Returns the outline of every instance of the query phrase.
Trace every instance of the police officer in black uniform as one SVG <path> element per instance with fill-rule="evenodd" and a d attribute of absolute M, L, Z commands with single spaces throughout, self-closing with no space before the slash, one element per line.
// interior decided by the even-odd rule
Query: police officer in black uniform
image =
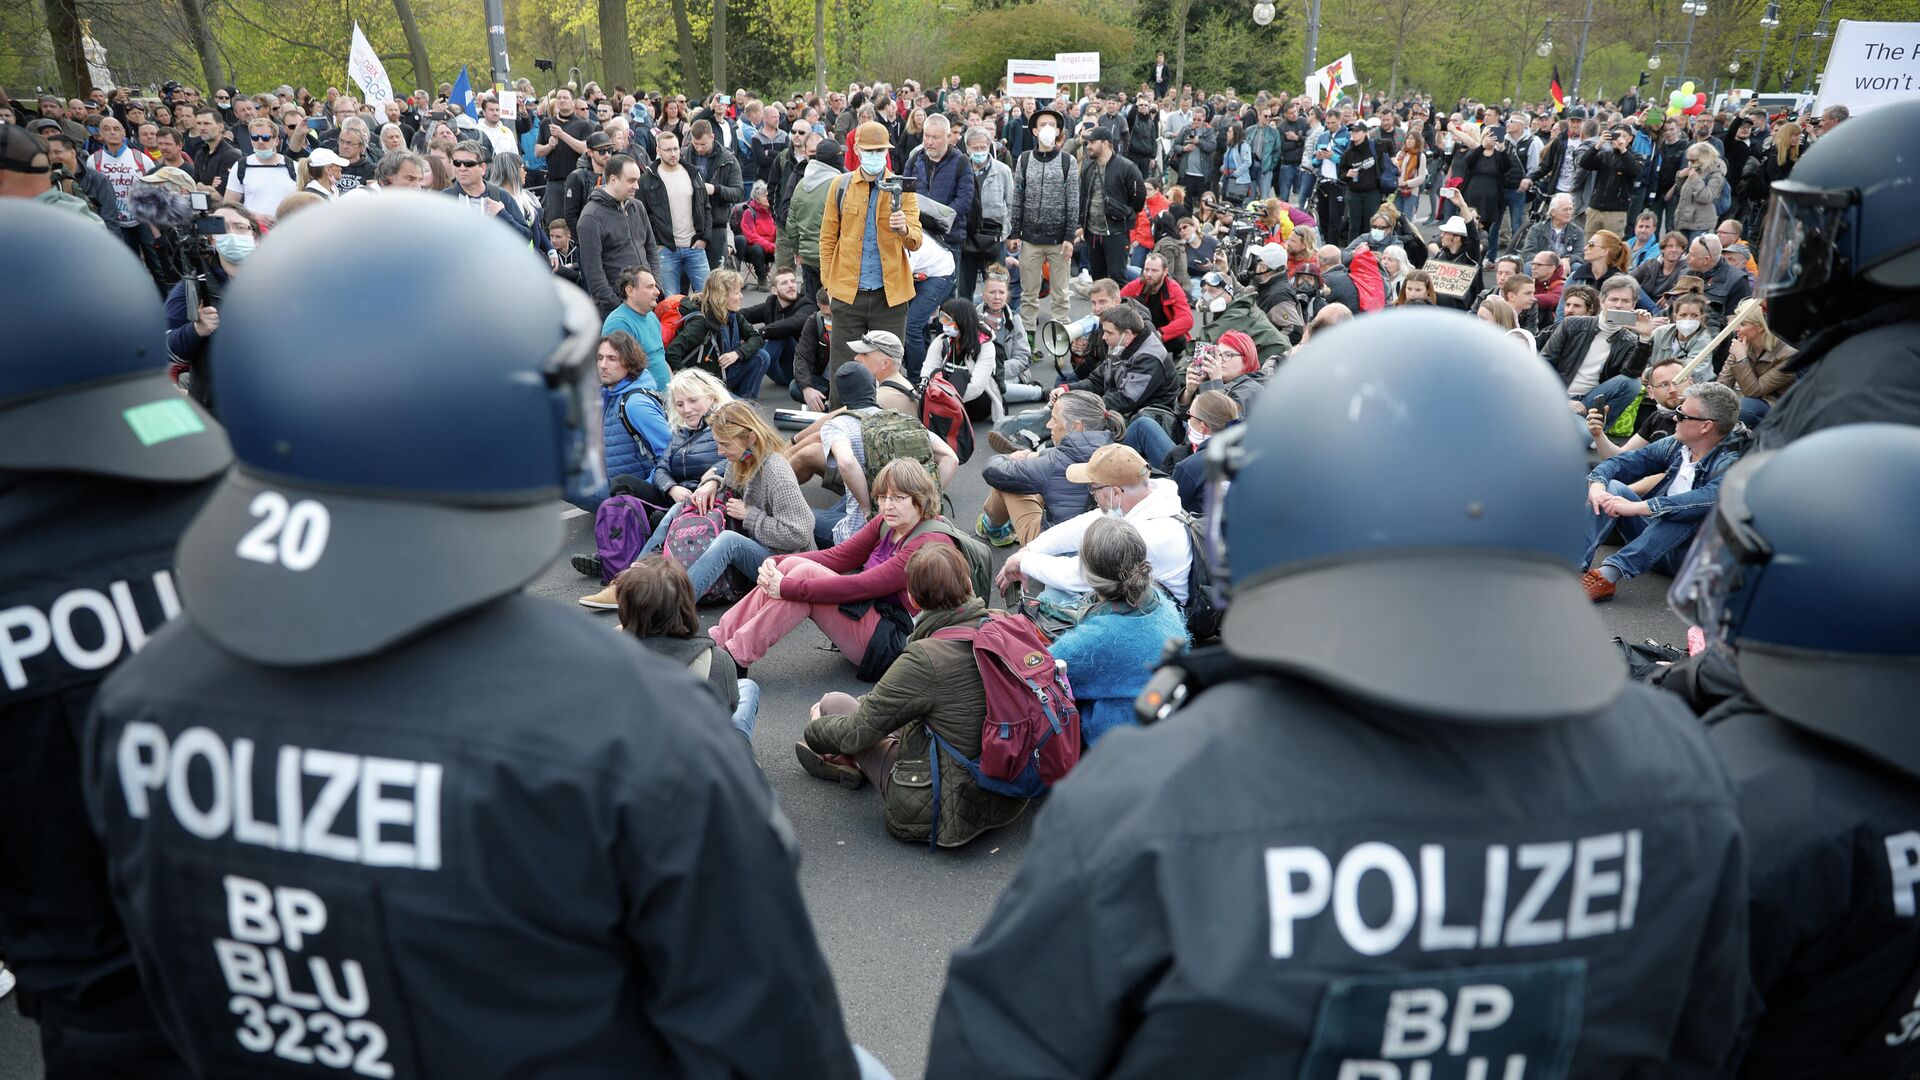
<path fill-rule="evenodd" d="M 0 198 L 0 278 L 14 288 L 6 343 L 0 346 L 0 799 L 0 955 L 18 975 L 21 1011 L 38 1019 L 47 1077 L 184 1077 L 185 1069 L 156 1025 L 109 892 L 104 855 L 87 822 L 81 791 L 80 729 L 98 684 L 113 666 L 142 647 L 179 608 L 171 570 L 177 538 L 232 456 L 222 429 L 167 382 L 164 313 L 140 262 L 96 224 L 27 200 Z"/>
<path fill-rule="evenodd" d="M 1920 425 L 1920 190 L 1916 190 L 1913 147 L 1920 146 L 1920 99 L 1908 99 L 1848 120 L 1808 148 L 1788 179 L 1775 182 L 1759 256 L 1756 295 L 1766 299 L 1770 326 L 1801 349 L 1788 365 L 1799 378 L 1757 429 L 1753 450 L 1775 449 L 1811 432 L 1842 424 L 1881 421 Z"/>
<path fill-rule="evenodd" d="M 1739 1076 L 1884 1079 L 1920 1073 L 1920 729 L 1914 722 L 1920 687 L 1920 580 L 1912 555 L 1920 514 L 1920 427 L 1858 423 L 1821 431 L 1778 451 L 1747 455 L 1727 476 L 1715 511 L 1670 594 L 1677 612 L 1703 628 L 1715 648 L 1731 655 L 1744 691 L 1707 714 L 1705 721 L 1739 792 L 1750 857 L 1752 1001 Z"/>
<path fill-rule="evenodd" d="M 1701 728 L 1675 700 L 1628 681 L 1567 560 L 1583 528 L 1575 489 L 1583 464 L 1559 387 L 1543 367 L 1513 364 L 1492 328 L 1442 311 L 1399 310 L 1319 333 L 1276 374 L 1238 436 L 1215 437 L 1215 520 L 1234 596 L 1223 629 L 1227 663 L 1196 653 L 1181 661 L 1192 680 L 1147 693 L 1190 703 L 1148 728 L 1115 732 L 1055 791 L 1020 870 L 976 941 L 955 954 L 933 1028 L 929 1077 L 1185 1077 L 1414 1078 L 1710 1075 L 1734 1038 L 1745 979 L 1745 864 L 1733 791 Z"/>
<path fill-rule="evenodd" d="M 110 876 L 164 1026 L 199 1076 L 857 1076 L 855 1058 L 796 883 L 791 832 L 724 714 L 686 671 L 522 588 L 551 563 L 563 543 L 559 498 L 598 486 L 597 312 L 579 289 L 554 279 L 519 238 L 440 199 L 405 193 L 340 204 L 281 226 L 228 296 L 218 341 L 223 407 L 237 460 L 179 545 L 181 618 L 103 686 L 86 731 L 87 805 L 107 850 Z M 307 348 L 285 336 L 285 298 L 318 290 L 364 333 L 348 349 Z M 474 275 L 484 273 L 498 302 L 473 303 Z M 399 295 L 419 296 L 418 311 L 394 307 Z"/>

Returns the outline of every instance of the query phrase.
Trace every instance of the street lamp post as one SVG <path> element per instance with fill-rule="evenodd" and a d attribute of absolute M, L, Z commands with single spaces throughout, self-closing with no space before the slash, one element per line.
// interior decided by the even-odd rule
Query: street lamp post
<path fill-rule="evenodd" d="M 1577 100 L 1581 91 L 1584 56 L 1587 48 L 1588 36 L 1593 17 L 1594 0 L 1588 0 L 1585 16 L 1581 21 L 1581 34 L 1575 61 L 1573 77 L 1573 93 Z"/>
<path fill-rule="evenodd" d="M 1687 35 L 1682 45 L 1680 69 L 1676 76 L 1683 81 L 1686 74 L 1691 44 L 1697 19 L 1708 12 L 1707 0 L 1684 0 L 1682 10 L 1688 17 Z"/>
<path fill-rule="evenodd" d="M 1780 8 L 1777 0 L 1768 3 L 1760 20 L 1763 30 L 1763 41 L 1754 70 L 1753 83 L 1756 94 L 1763 92 L 1764 88 L 1762 81 L 1766 54 L 1772 30 L 1780 25 Z"/>
<path fill-rule="evenodd" d="M 1823 0 L 1819 13 L 1815 29 L 1811 32 L 1811 37 L 1816 40 L 1828 38 L 1831 34 L 1829 18 L 1833 0 Z M 1810 93 L 1814 85 L 1814 71 L 1815 67 L 1814 52 L 1818 46 L 1813 44 L 1809 49 L 1807 64 L 1807 76 L 1803 93 Z"/>
<path fill-rule="evenodd" d="M 1317 70 L 1317 42 L 1320 25 L 1321 0 L 1308 0 L 1308 16 L 1304 46 L 1304 70 L 1308 75 Z"/>

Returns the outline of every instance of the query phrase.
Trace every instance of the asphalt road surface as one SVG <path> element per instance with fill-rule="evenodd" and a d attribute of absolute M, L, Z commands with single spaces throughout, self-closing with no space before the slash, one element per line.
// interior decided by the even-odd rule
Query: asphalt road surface
<path fill-rule="evenodd" d="M 833 969 L 850 1037 L 876 1054 L 902 1079 L 922 1075 L 931 1021 L 944 976 L 946 956 L 976 934 L 1024 852 L 1037 806 L 1011 825 L 958 850 L 929 853 L 924 846 L 899 842 L 885 834 L 879 800 L 870 787 L 850 791 L 802 773 L 793 752 L 813 703 L 828 690 L 864 691 L 851 667 L 809 623 L 752 667 L 764 693 L 754 741 L 756 756 L 794 827 L 804 852 L 799 875 L 821 945 Z M 1669 578 L 1652 575 L 1627 583 L 1602 611 L 1611 632 L 1631 641 L 1652 639 L 1684 645 L 1684 626 L 1664 605 Z M 593 552 L 592 517 L 576 513 L 566 518 L 567 542 L 562 556 L 529 589 L 570 605 L 599 586 L 571 570 L 568 556 Z M 42 1076 L 34 1027 L 18 1015 L 12 996 L 0 1002 L 0 1080 L 37 1080 Z M 980 473 L 990 453 L 982 424 L 976 429 L 978 450 L 948 491 L 969 529 L 987 492 Z M 578 609 L 581 617 L 602 622 L 615 633 L 613 614 Z M 787 406 L 786 394 L 766 389 L 763 407 Z M 703 624 L 711 626 L 723 609 L 703 609 Z M 1570 478 L 1569 498 L 1580 498 L 1579 478 Z M 1075 300 L 1074 315 L 1084 314 L 1085 301 Z M 809 497 L 825 500 L 815 485 Z"/>

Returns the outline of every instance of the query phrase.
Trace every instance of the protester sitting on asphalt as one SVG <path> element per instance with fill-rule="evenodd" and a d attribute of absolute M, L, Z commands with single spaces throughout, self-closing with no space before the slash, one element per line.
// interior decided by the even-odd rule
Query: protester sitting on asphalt
<path fill-rule="evenodd" d="M 813 705 L 803 739 L 795 744 L 796 757 L 809 774 L 854 789 L 870 781 L 882 797 L 886 832 L 900 840 L 925 843 L 934 830 L 934 794 L 939 794 L 937 846 L 957 847 L 1018 817 L 1027 801 L 983 790 L 964 765 L 934 747 L 929 730 L 970 760 L 980 757 L 987 704 L 985 687 L 969 641 L 936 640 L 932 634 L 947 627 L 980 625 L 987 617 L 987 604 L 973 593 L 968 563 L 959 551 L 943 543 L 918 547 L 905 563 L 905 585 L 909 603 L 920 612 L 904 648 L 870 692 L 857 698 L 835 690 Z M 939 784 L 933 784 L 932 768 L 940 769 Z"/>
<path fill-rule="evenodd" d="M 1749 298 L 1730 319 L 1735 328 L 1717 381 L 1741 394 L 1741 420 L 1750 427 L 1756 426 L 1793 384 L 1797 376 L 1786 368 L 1798 350 L 1775 335 L 1767 323 L 1761 301 Z"/>
<path fill-rule="evenodd" d="M 698 369 L 718 377 L 733 395 L 757 401 L 770 360 L 761 332 L 740 312 L 744 296 L 743 276 L 733 270 L 712 269 L 692 311 L 686 311 L 674 339 L 666 348 L 666 363 L 675 371 Z"/>
<path fill-rule="evenodd" d="M 644 265 L 630 265 L 619 273 L 616 287 L 623 300 L 604 319 L 601 332 L 608 335 L 620 330 L 632 336 L 644 353 L 642 382 L 647 389 L 663 391 L 670 380 L 672 370 L 667 362 L 661 327 L 655 308 L 661 296 L 657 281 L 650 268 Z"/>
<path fill-rule="evenodd" d="M 617 603 L 621 630 L 639 640 L 643 647 L 686 665 L 695 676 L 703 679 L 732 716 L 732 724 L 751 746 L 761 694 L 759 684 L 741 677 L 733 659 L 700 630 L 695 590 L 685 569 L 661 555 L 651 555 L 640 560 L 619 575 Z"/>
<path fill-rule="evenodd" d="M 1005 418 L 1005 409 L 1001 394 L 998 350 L 992 339 L 982 333 L 976 307 L 967 301 L 956 297 L 941 303 L 935 319 L 940 331 L 929 340 L 919 374 L 922 385 L 936 372 L 943 371 L 961 397 L 971 419 L 998 422 Z"/>
<path fill-rule="evenodd" d="M 609 483 L 626 476 L 630 482 L 651 476 L 659 455 L 665 451 L 671 440 L 671 426 L 665 409 L 645 384 L 646 359 L 638 342 L 623 330 L 602 336 L 597 347 L 597 370 L 601 385 L 604 464 Z M 593 500 L 596 507 L 611 489 Z M 597 564 L 591 574 L 599 576 Z"/>
<path fill-rule="evenodd" d="M 769 294 L 763 302 L 743 311 L 744 316 L 759 327 L 769 359 L 768 377 L 781 387 L 788 387 L 794 380 L 794 359 L 807 322 L 816 310 L 815 299 L 802 295 L 798 276 L 790 267 L 780 267 L 771 272 Z"/>
<path fill-rule="evenodd" d="M 990 337 L 1000 358 L 1003 401 L 1010 403 L 1039 402 L 1045 395 L 1045 390 L 1029 378 L 1032 348 L 1022 316 L 1008 305 L 1009 281 L 1005 267 L 996 264 L 986 267 L 978 316 L 982 328 Z"/>
<path fill-rule="evenodd" d="M 1132 523 L 1146 541 L 1155 579 L 1179 602 L 1185 605 L 1193 554 L 1174 481 L 1151 478 L 1146 461 L 1131 447 L 1116 444 L 1098 448 L 1086 463 L 1068 467 L 1066 480 L 1088 485 L 1096 507 L 1046 530 L 1004 562 L 996 580 L 996 587 L 1004 592 L 1023 582 L 1041 586 L 1041 597 L 1060 604 L 1076 603 L 1091 590 L 1078 557 L 1087 528 L 1104 516 L 1118 516 Z"/>
<path fill-rule="evenodd" d="M 1190 638 L 1180 609 L 1155 583 L 1145 542 L 1136 528 L 1124 520 L 1102 518 L 1093 522 L 1083 537 L 1079 558 L 1090 589 L 1085 605 L 1077 610 L 1078 622 L 1057 635 L 1049 648 L 1055 659 L 1064 662 L 1081 712 L 1081 737 L 1089 748 L 1109 730 L 1136 723 L 1133 703 L 1159 665 L 1168 641 L 1186 644 Z"/>
<path fill-rule="evenodd" d="M 873 381 L 873 405 L 908 416 L 919 417 L 919 402 L 913 386 L 900 369 L 905 347 L 898 337 L 886 331 L 872 331 L 848 344 L 854 362 L 868 371 Z M 797 476 L 804 483 L 821 474 L 826 467 L 825 449 L 822 444 L 824 419 L 813 423 L 796 434 L 788 452 Z M 841 396 L 843 387 L 837 372 L 829 384 L 828 407 L 837 411 L 847 404 Z M 943 486 L 952 474 L 943 469 L 941 479 Z"/>
<path fill-rule="evenodd" d="M 917 608 L 905 592 L 907 558 L 927 544 L 955 544 L 945 526 L 921 528 L 939 518 L 939 493 L 932 477 L 918 461 L 899 457 L 882 468 L 874 483 L 875 516 L 848 540 L 825 550 L 774 557 L 760 567 L 756 589 L 726 612 L 710 633 L 743 668 L 759 661 L 777 642 L 809 618 L 867 678 L 877 678 L 899 652 Z"/>
<path fill-rule="evenodd" d="M 673 506 L 691 501 L 694 486 L 719 457 L 707 419 L 713 409 L 732 398 L 720 381 L 702 370 L 676 372 L 670 381 L 667 393 L 668 420 L 671 434 L 666 449 L 657 456 L 651 475 L 646 478 L 619 478 L 611 485 L 613 494 L 630 494 L 657 506 Z"/>
<path fill-rule="evenodd" d="M 1575 411 L 1583 415 L 1588 408 L 1599 407 L 1616 417 L 1640 390 L 1638 378 L 1646 363 L 1655 326 L 1649 313 L 1634 308 L 1639 286 L 1627 275 L 1618 273 L 1604 282 L 1600 313 L 1592 316 L 1567 314 L 1539 354 L 1565 382 L 1568 396 L 1576 401 Z M 1609 325 L 1603 317 L 1608 313 L 1633 318 L 1627 325 Z M 1569 302 L 1581 290 L 1586 286 L 1576 286 L 1569 290 Z"/>
<path fill-rule="evenodd" d="M 1132 304 L 1119 303 L 1100 313 L 1100 330 L 1107 356 L 1083 378 L 1060 383 L 1050 394 L 1055 397 L 1077 388 L 1100 394 L 1108 408 L 1130 421 L 1147 409 L 1157 409 L 1170 421 L 1177 403 L 1172 361 L 1157 334 Z"/>
<path fill-rule="evenodd" d="M 1208 391 L 1223 391 L 1236 402 L 1240 415 L 1248 410 L 1272 370 L 1262 365 L 1251 337 L 1238 331 L 1228 331 L 1220 340 L 1197 354 L 1187 367 L 1182 388 L 1181 420 L 1183 425 L 1198 395 Z M 1128 425 L 1124 441 L 1140 452 L 1143 458 L 1157 468 L 1177 446 L 1182 436 L 1181 429 L 1170 434 L 1150 417 L 1140 417 Z"/>
<path fill-rule="evenodd" d="M 1714 334 L 1705 325 L 1706 299 L 1701 292 L 1686 292 L 1671 298 L 1668 305 L 1671 321 L 1656 328 L 1650 342 L 1649 364 L 1672 359 L 1685 364 L 1701 353 Z M 1689 376 L 1695 382 L 1713 381 L 1714 373 L 1711 361 L 1702 361 Z"/>
<path fill-rule="evenodd" d="M 1590 599 L 1599 602 L 1613 598 L 1619 583 L 1654 569 L 1670 575 L 1678 569 L 1699 526 L 1713 507 L 1722 477 L 1746 448 L 1750 434 L 1739 421 L 1739 395 L 1717 383 L 1689 386 L 1676 412 L 1676 433 L 1635 451 L 1623 452 L 1600 462 L 1589 474 L 1588 502 L 1591 510 L 1588 547 L 1581 566 L 1590 567 L 1599 547 L 1618 537 L 1623 545 L 1594 569 L 1586 569 L 1581 581 Z M 1627 485 L 1650 476 L 1661 478 L 1645 498 Z"/>
<path fill-rule="evenodd" d="M 815 292 L 816 310 L 810 315 L 795 342 L 793 359 L 792 380 L 789 385 L 789 396 L 809 410 L 823 413 L 828 410 L 829 385 L 830 334 L 832 326 L 832 297 L 824 287 Z"/>
<path fill-rule="evenodd" d="M 1185 438 L 1156 466 L 1173 478 L 1183 509 L 1198 519 L 1204 512 L 1204 496 L 1207 478 L 1205 456 L 1201 451 L 1211 438 L 1240 421 L 1244 414 L 1240 406 L 1223 390 L 1209 390 L 1196 397 L 1186 418 Z"/>
<path fill-rule="evenodd" d="M 1250 288 L 1237 288 L 1234 282 L 1218 271 L 1210 271 L 1201 280 L 1201 305 L 1209 314 L 1208 320 L 1195 336 L 1200 342 L 1217 343 L 1229 332 L 1239 332 L 1251 340 L 1261 365 L 1276 364 L 1285 358 L 1290 348 L 1290 339 L 1264 306 L 1263 293 Z M 1298 306 L 1292 298 L 1283 301 L 1284 309 L 1291 311 L 1295 326 L 1300 325 Z M 1276 284 L 1285 287 L 1277 272 L 1273 276 Z M 1193 394 L 1182 391 L 1183 398 L 1190 401 Z M 1279 245 L 1269 245 L 1281 252 Z"/>
<path fill-rule="evenodd" d="M 1608 423 L 1600 409 L 1590 409 L 1587 415 L 1587 426 L 1594 443 L 1594 453 L 1603 460 L 1624 452 L 1635 451 L 1676 433 L 1677 411 L 1688 386 L 1694 385 L 1693 379 L 1680 377 L 1684 361 L 1674 358 L 1653 361 L 1641 377 L 1646 390 L 1632 419 L 1632 432 L 1620 443 L 1614 442 L 1615 436 L 1605 435 L 1609 428 L 1617 428 L 1617 423 Z M 1662 474 L 1645 477 L 1628 485 L 1643 498 L 1664 478 Z"/>
<path fill-rule="evenodd" d="M 1106 409 L 1100 397 L 1088 391 L 1070 391 L 1051 402 L 1048 430 L 1052 443 L 1044 449 L 1020 449 L 996 455 L 987 461 L 983 475 L 989 490 L 975 533 L 997 547 L 1030 542 L 1044 530 L 1088 511 L 1092 497 L 1085 484 L 1067 480 L 1067 469 L 1090 459 L 1096 450 L 1116 440 L 1119 417 Z"/>

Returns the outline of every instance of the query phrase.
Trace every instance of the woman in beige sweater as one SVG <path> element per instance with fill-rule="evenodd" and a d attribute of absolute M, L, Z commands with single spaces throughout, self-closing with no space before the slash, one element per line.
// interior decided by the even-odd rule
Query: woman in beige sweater
<path fill-rule="evenodd" d="M 725 494 L 723 509 L 730 526 L 688 570 L 696 596 L 703 596 L 729 568 L 738 569 L 751 581 L 762 563 L 773 556 L 813 550 L 814 517 L 787 459 L 784 441 L 750 404 L 736 399 L 716 408 L 709 421 L 722 462 L 710 470 L 695 489 L 692 502 L 696 510 L 704 512 Z"/>

